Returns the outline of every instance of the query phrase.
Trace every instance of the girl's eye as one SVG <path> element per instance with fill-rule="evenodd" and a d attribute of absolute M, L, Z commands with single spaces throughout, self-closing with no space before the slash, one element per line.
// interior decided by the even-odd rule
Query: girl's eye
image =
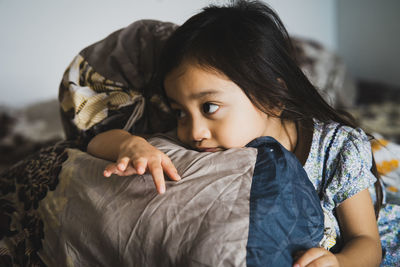
<path fill-rule="evenodd" d="M 219 106 L 215 104 L 210 103 L 207 103 L 203 104 L 203 112 L 207 114 L 211 114 L 216 112 L 219 108 Z"/>

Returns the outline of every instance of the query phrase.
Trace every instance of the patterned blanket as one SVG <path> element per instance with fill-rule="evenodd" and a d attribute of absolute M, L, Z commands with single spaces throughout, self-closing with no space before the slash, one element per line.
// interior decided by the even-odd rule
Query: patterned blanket
<path fill-rule="evenodd" d="M 42 149 L 14 165 L 14 166 L 0 173 L 0 189 L 1 193 L 0 204 L 0 266 L 46 266 L 39 257 L 37 253 L 42 247 L 41 240 L 43 237 L 43 221 L 40 217 L 37 211 L 40 201 L 46 197 L 49 192 L 55 190 L 59 182 L 58 175 L 62 167 L 62 163 L 67 159 L 67 154 L 65 149 L 71 147 L 77 147 L 74 143 L 64 141 Z M 9 241 L 10 239 L 15 240 L 12 245 Z"/>

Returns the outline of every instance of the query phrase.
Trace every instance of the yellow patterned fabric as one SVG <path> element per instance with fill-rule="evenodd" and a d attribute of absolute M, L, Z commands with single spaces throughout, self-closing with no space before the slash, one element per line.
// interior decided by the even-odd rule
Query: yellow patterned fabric
<path fill-rule="evenodd" d="M 85 48 L 74 58 L 65 72 L 60 86 L 59 95 L 61 114 L 64 130 L 68 140 L 77 140 L 83 148 L 93 136 L 101 132 L 116 128 L 128 130 L 133 133 L 151 133 L 171 130 L 176 124 L 163 96 L 161 83 L 157 79 L 156 75 L 157 63 L 164 42 L 177 26 L 171 23 L 151 20 L 141 20 L 111 34 L 104 39 Z"/>
<path fill-rule="evenodd" d="M 63 96 L 60 103 L 62 110 L 66 112 L 73 110 L 74 114 L 73 123 L 81 130 L 87 130 L 107 117 L 109 110 L 117 110 L 123 107 L 134 104 L 138 98 L 142 98 L 141 94 L 132 90 L 124 90 L 124 85 L 120 83 L 109 80 L 97 73 L 82 56 L 78 55 L 74 59 L 66 71 L 63 81 L 63 86 L 70 88 Z"/>
<path fill-rule="evenodd" d="M 371 145 L 376 163 L 377 169 L 385 185 L 386 197 L 386 201 L 389 203 L 400 204 L 400 164 L 400 145 L 387 140 L 375 133 L 376 139 L 371 140 Z"/>

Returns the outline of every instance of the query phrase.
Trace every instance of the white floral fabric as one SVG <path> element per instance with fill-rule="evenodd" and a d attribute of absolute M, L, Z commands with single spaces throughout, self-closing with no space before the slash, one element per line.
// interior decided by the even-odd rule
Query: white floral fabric
<path fill-rule="evenodd" d="M 370 140 L 363 130 L 340 125 L 337 123 L 324 123 L 314 120 L 314 126 L 313 139 L 309 155 L 304 167 L 310 179 L 317 191 L 319 191 L 324 176 L 332 181 L 326 186 L 325 194 L 321 202 L 326 217 L 325 224 L 330 228 L 334 225 L 336 232 L 338 241 L 340 237 L 340 230 L 338 222 L 334 214 L 335 210 L 342 202 L 365 189 L 369 189 L 370 193 L 374 192 L 374 184 L 377 180 L 370 170 L 372 166 L 372 152 Z M 397 266 L 392 264 L 400 262 L 400 206 L 390 203 L 384 205 L 380 211 L 378 219 L 378 227 L 381 238 L 381 242 L 383 251 L 383 258 L 381 266 Z M 324 236 L 325 240 L 330 240 L 331 244 L 333 243 L 332 237 L 335 235 L 330 232 L 324 231 L 331 234 Z M 323 167 L 325 157 L 327 157 L 325 170 Z M 328 147 L 332 140 L 332 144 L 329 150 Z M 374 193 L 371 198 L 375 199 Z"/>

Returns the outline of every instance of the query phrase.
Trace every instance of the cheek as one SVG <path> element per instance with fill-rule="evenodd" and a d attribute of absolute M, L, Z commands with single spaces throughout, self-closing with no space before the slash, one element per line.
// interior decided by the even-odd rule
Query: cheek
<path fill-rule="evenodd" d="M 186 128 L 183 127 L 178 125 L 177 130 L 177 136 L 180 141 L 185 144 L 190 145 L 190 140 L 188 138 L 189 135 L 188 134 Z"/>
<path fill-rule="evenodd" d="M 248 142 L 246 142 L 248 135 L 245 130 L 247 128 L 243 126 L 244 121 L 236 120 L 232 119 L 230 120 L 225 120 L 216 124 L 214 134 L 215 139 L 217 139 L 218 143 L 222 146 L 226 148 L 241 147 L 245 146 Z"/>
<path fill-rule="evenodd" d="M 241 113 L 234 115 L 229 119 L 218 125 L 218 141 L 226 147 L 243 147 L 256 138 L 262 135 L 263 130 L 263 126 L 265 123 L 264 119 L 256 113 L 250 114 L 245 114 Z"/>
<path fill-rule="evenodd" d="M 182 127 L 179 127 L 178 125 L 177 130 L 177 135 L 178 139 L 182 142 L 184 142 L 184 138 L 185 136 L 183 132 Z"/>

